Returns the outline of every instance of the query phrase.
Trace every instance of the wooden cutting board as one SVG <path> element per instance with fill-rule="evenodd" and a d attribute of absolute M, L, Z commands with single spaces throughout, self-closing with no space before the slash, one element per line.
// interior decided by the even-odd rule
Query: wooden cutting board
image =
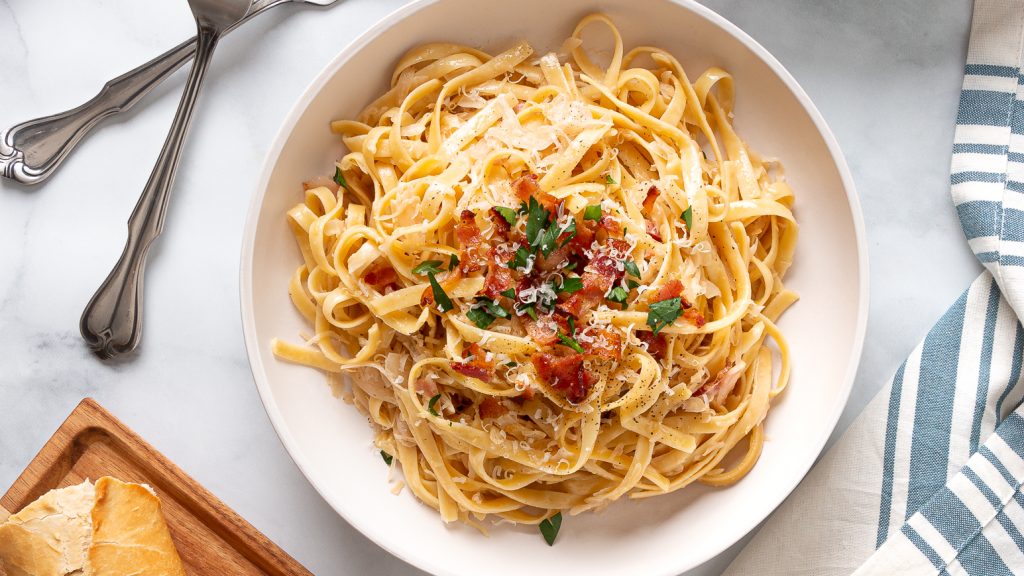
<path fill-rule="evenodd" d="M 312 576 L 311 573 L 104 409 L 94 399 L 88 398 L 80 403 L 0 500 L 0 517 L 5 511 L 16 512 L 50 490 L 108 476 L 151 486 L 162 500 L 163 511 L 174 542 L 190 576 L 229 576 L 237 575 Z"/>

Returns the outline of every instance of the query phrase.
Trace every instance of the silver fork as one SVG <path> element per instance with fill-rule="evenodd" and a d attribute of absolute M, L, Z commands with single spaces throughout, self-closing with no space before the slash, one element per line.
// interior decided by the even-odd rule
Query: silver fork
<path fill-rule="evenodd" d="M 205 74 L 218 41 L 225 31 L 244 17 L 250 7 L 250 0 L 189 0 L 197 28 L 196 56 L 171 127 L 152 173 L 130 218 L 128 240 L 120 259 L 85 309 L 80 324 L 81 333 L 90 346 L 100 357 L 105 358 L 133 350 L 137 345 L 141 335 L 143 276 L 146 256 L 151 244 L 161 232 L 181 151 Z"/>
<path fill-rule="evenodd" d="M 0 132 L 0 176 L 25 184 L 36 184 L 44 181 L 51 175 L 79 142 L 104 118 L 127 111 L 156 86 L 195 55 L 197 38 L 193 37 L 150 61 L 106 83 L 99 93 L 89 101 L 71 110 L 48 116 L 23 122 Z M 292 2 L 328 7 L 339 0 L 256 0 L 245 17 L 223 31 L 224 35 L 251 18 L 275 6 Z"/>

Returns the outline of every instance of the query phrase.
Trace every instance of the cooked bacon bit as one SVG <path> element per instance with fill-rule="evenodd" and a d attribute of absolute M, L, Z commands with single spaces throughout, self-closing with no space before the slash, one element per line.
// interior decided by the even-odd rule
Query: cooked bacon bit
<path fill-rule="evenodd" d="M 502 292 L 514 287 L 516 283 L 513 271 L 504 265 L 513 258 L 514 250 L 506 245 L 500 245 L 490 249 L 489 254 L 490 262 L 482 291 L 484 295 L 493 300 L 500 298 Z"/>
<path fill-rule="evenodd" d="M 486 264 L 489 247 L 485 241 L 475 220 L 475 214 L 469 210 L 464 210 L 460 215 L 460 223 L 455 226 L 455 235 L 461 247 L 459 259 L 460 259 L 459 269 L 464 275 L 482 269 Z"/>
<path fill-rule="evenodd" d="M 664 335 L 660 333 L 656 335 L 648 331 L 638 331 L 636 334 L 640 341 L 646 344 L 648 353 L 659 360 L 663 359 L 667 350 L 667 341 Z"/>
<path fill-rule="evenodd" d="M 574 255 L 582 255 L 584 251 L 589 250 L 594 240 L 597 229 L 597 223 L 591 220 L 587 220 L 577 215 L 576 220 L 576 234 L 567 246 L 569 247 Z"/>
<path fill-rule="evenodd" d="M 511 230 L 511 226 L 504 216 L 495 208 L 491 208 L 489 212 L 494 228 L 494 233 L 497 238 L 501 240 L 508 240 Z"/>
<path fill-rule="evenodd" d="M 609 214 L 603 212 L 600 221 L 600 227 L 605 230 L 606 230 L 609 235 L 616 236 L 621 235 L 623 231 L 620 223 Z"/>
<path fill-rule="evenodd" d="M 650 237 L 654 240 L 658 242 L 662 241 L 661 237 L 656 224 L 650 219 L 645 219 L 645 230 Z"/>
<path fill-rule="evenodd" d="M 652 303 L 658 302 L 681 296 L 683 287 L 682 283 L 677 279 L 672 279 L 650 294 L 649 298 L 649 302 Z"/>
<path fill-rule="evenodd" d="M 432 397 L 438 393 L 438 388 L 436 382 L 432 379 L 423 377 L 418 379 L 415 384 L 416 391 L 425 396 Z"/>
<path fill-rule="evenodd" d="M 580 343 L 583 348 L 586 355 L 592 356 L 596 356 L 607 359 L 618 360 L 621 358 L 621 337 L 617 332 L 600 328 L 593 328 L 587 331 L 588 338 L 580 339 Z"/>
<path fill-rule="evenodd" d="M 539 204 L 549 211 L 554 212 L 558 204 L 558 200 L 549 194 L 541 190 L 538 183 L 538 177 L 534 174 L 530 173 L 522 176 L 514 180 L 511 185 L 518 198 L 527 202 L 532 195 Z"/>
<path fill-rule="evenodd" d="M 554 270 L 569 258 L 570 252 L 570 247 L 567 245 L 552 251 L 547 257 L 539 256 L 536 262 L 537 267 L 542 271 L 549 272 Z"/>
<path fill-rule="evenodd" d="M 427 286 L 421 296 L 420 303 L 421 307 L 427 308 L 428 307 L 433 307 L 435 302 L 431 285 Z"/>
<path fill-rule="evenodd" d="M 630 245 L 622 239 L 609 238 L 605 245 L 605 248 L 593 257 L 581 276 L 583 288 L 572 295 L 557 307 L 565 313 L 579 318 L 585 312 L 595 307 L 603 301 L 605 295 L 625 274 L 622 264 L 618 258 L 612 258 L 611 253 L 626 254 Z"/>
<path fill-rule="evenodd" d="M 682 315 L 685 319 L 689 321 L 695 325 L 699 328 L 704 326 L 706 323 L 704 316 L 694 308 L 684 307 L 687 308 Z"/>
<path fill-rule="evenodd" d="M 734 362 L 727 362 L 717 373 L 714 378 L 710 379 L 701 385 L 691 396 L 699 396 L 709 392 L 714 396 L 719 386 L 734 366 Z"/>
<path fill-rule="evenodd" d="M 528 319 L 524 319 L 524 324 L 528 335 L 537 343 L 542 346 L 550 346 L 559 342 L 558 333 L 560 331 L 568 333 L 568 325 L 566 317 L 556 314 L 548 316 L 542 316 L 536 321 Z"/>
<path fill-rule="evenodd" d="M 376 262 L 367 270 L 363 277 L 364 282 L 380 291 L 392 284 L 396 284 L 398 280 L 398 276 L 395 270 L 389 264 L 382 262 Z"/>
<path fill-rule="evenodd" d="M 486 359 L 486 353 L 477 343 L 470 344 L 468 352 L 471 357 L 468 362 L 451 362 L 451 368 L 461 374 L 481 380 L 486 381 L 490 381 L 493 376 L 493 363 Z"/>
<path fill-rule="evenodd" d="M 660 193 L 659 188 L 658 190 L 657 186 L 652 185 L 648 190 L 645 198 L 642 204 L 643 214 L 650 214 L 654 204 Z"/>
<path fill-rule="evenodd" d="M 508 409 L 492 397 L 486 397 L 479 405 L 479 415 L 483 418 L 497 418 L 509 412 Z"/>
<path fill-rule="evenodd" d="M 532 361 L 540 378 L 548 383 L 554 388 L 564 392 L 568 401 L 576 405 L 587 397 L 596 381 L 593 376 L 586 372 L 584 368 L 584 357 L 581 353 L 562 357 L 558 357 L 548 354 L 540 353 L 533 355 Z"/>

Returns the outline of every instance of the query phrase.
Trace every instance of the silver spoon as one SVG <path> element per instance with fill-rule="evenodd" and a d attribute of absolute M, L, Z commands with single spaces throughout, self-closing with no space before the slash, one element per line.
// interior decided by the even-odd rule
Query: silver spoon
<path fill-rule="evenodd" d="M 80 322 L 81 333 L 92 349 L 103 359 L 134 350 L 140 339 L 144 264 L 150 245 L 161 232 L 176 170 L 195 104 L 214 50 L 222 34 L 244 17 L 250 6 L 250 0 L 188 0 L 198 29 L 196 55 L 170 130 L 152 173 L 130 218 L 128 241 L 119 261 L 86 307 Z"/>
<path fill-rule="evenodd" d="M 37 184 L 47 179 L 81 140 L 104 118 L 126 111 L 191 58 L 196 52 L 196 38 L 193 37 L 150 61 L 108 82 L 95 97 L 74 109 L 21 123 L 0 132 L 0 176 L 25 184 Z M 222 32 L 225 34 L 256 15 L 281 4 L 295 2 L 328 7 L 339 0 L 256 0 L 246 16 Z"/>

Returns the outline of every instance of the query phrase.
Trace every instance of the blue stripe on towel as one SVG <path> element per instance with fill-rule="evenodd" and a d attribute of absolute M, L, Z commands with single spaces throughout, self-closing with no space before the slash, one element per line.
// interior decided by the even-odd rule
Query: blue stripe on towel
<path fill-rule="evenodd" d="M 957 210 L 964 232 L 968 239 L 998 235 L 998 223 L 1002 209 L 1001 203 L 992 201 L 968 201 L 957 206 Z"/>
<path fill-rule="evenodd" d="M 969 448 L 971 455 L 978 450 L 982 420 L 985 411 L 990 383 L 996 324 L 1001 294 L 995 281 L 990 281 L 989 293 L 983 337 L 980 363 L 978 389 L 975 404 L 974 418 L 972 424 Z"/>
<path fill-rule="evenodd" d="M 923 347 L 913 426 L 907 508 L 905 518 L 909 517 L 946 484 L 954 393 L 956 386 L 956 375 L 968 292 L 966 290 L 926 336 Z"/>
<path fill-rule="evenodd" d="M 876 548 L 880 547 L 888 537 L 892 501 L 893 475 L 895 459 L 895 449 L 903 381 L 906 361 L 897 370 L 892 382 L 889 402 L 884 452 L 882 487 Z"/>
<path fill-rule="evenodd" d="M 996 126 L 1007 126 L 1010 108 L 1013 101 L 1013 94 L 1009 93 L 986 90 L 962 90 L 956 124 Z"/>

